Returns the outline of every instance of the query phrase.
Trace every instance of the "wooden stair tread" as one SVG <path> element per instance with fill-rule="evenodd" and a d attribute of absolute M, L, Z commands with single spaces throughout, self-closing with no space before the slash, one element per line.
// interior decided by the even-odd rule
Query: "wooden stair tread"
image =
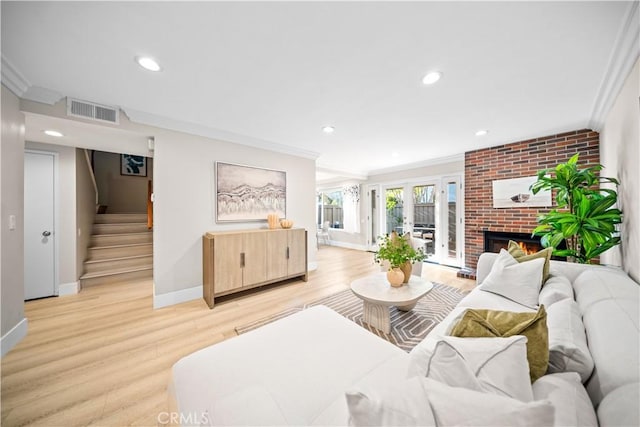
<path fill-rule="evenodd" d="M 139 246 L 151 246 L 154 244 L 151 242 L 143 242 L 145 243 L 141 243 L 123 244 L 119 245 L 99 246 L 92 246 L 87 249 L 104 249 L 117 248 L 121 248 Z"/>
<path fill-rule="evenodd" d="M 146 258 L 151 257 L 152 259 L 153 254 L 144 254 L 140 255 L 136 255 L 119 257 L 100 259 L 88 259 L 84 261 L 85 264 L 104 263 L 133 259 L 143 258 L 148 257 Z"/>
<path fill-rule="evenodd" d="M 101 237 L 105 236 L 112 237 L 119 237 L 137 235 L 147 235 L 153 233 L 151 232 L 153 231 L 149 230 L 148 231 L 140 232 L 121 233 L 105 234 L 92 234 L 91 238 L 92 237 Z"/>
<path fill-rule="evenodd" d="M 149 264 L 151 265 L 146 265 L 138 267 L 131 267 L 98 272 L 90 273 L 86 273 L 81 276 L 80 279 L 89 279 L 99 277 L 111 276 L 126 273 L 149 270 L 153 270 L 153 265 Z"/>
<path fill-rule="evenodd" d="M 146 222 L 119 222 L 115 223 L 94 223 L 94 225 L 98 225 L 102 227 L 109 227 L 113 226 L 114 227 L 132 225 L 139 226 L 137 225 L 145 224 L 146 226 Z"/>

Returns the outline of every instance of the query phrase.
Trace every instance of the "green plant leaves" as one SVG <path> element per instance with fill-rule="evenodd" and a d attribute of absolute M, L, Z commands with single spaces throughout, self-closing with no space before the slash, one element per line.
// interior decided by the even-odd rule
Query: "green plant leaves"
<path fill-rule="evenodd" d="M 538 225 L 531 234 L 541 236 L 541 244 L 545 247 L 554 247 L 554 255 L 574 258 L 579 262 L 586 263 L 620 243 L 616 225 L 622 223 L 622 212 L 614 207 L 617 202 L 617 192 L 611 188 L 600 189 L 596 187 L 601 183 L 610 183 L 618 185 L 618 181 L 614 178 L 598 176 L 598 172 L 602 169 L 602 165 L 595 165 L 582 169 L 578 168 L 579 154 L 575 154 L 565 163 L 558 164 L 555 168 L 537 171 L 537 181 L 530 187 L 534 194 L 542 190 L 555 190 L 557 208 L 538 217 Z M 566 241 L 567 249 L 557 250 L 562 241 Z"/>

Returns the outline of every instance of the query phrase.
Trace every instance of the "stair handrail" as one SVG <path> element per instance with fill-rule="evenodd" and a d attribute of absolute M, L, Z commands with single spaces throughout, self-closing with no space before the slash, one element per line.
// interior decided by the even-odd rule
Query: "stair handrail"
<path fill-rule="evenodd" d="M 97 184 L 94 171 L 91 163 L 90 156 L 87 149 L 84 149 L 85 158 L 89 169 L 91 178 L 95 192 L 95 200 L 96 208 L 99 204 L 99 197 Z"/>

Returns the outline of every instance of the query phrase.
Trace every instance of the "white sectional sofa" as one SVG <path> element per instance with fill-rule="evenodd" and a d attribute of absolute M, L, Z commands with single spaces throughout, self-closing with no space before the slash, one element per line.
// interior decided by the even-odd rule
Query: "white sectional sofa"
<path fill-rule="evenodd" d="M 201 350 L 182 359 L 174 365 L 169 389 L 172 406 L 182 425 L 348 425 L 350 417 L 344 391 L 355 388 L 387 389 L 407 379 L 412 356 L 325 307 L 320 306 L 308 309 L 255 330 Z M 639 353 L 640 341 L 639 315 L 640 291 L 638 284 L 620 271 L 604 267 L 580 265 L 551 261 L 551 275 L 566 283 L 570 283 L 585 327 L 589 351 L 595 367 L 586 380 L 586 387 L 601 426 L 640 426 L 639 403 L 640 375 Z M 460 313 L 469 307 L 524 312 L 534 310 L 492 293 L 476 288 L 460 302 L 456 308 L 413 352 L 430 351 Z M 487 276 L 497 254 L 482 254 L 478 266 L 478 284 Z M 546 292 L 548 301 L 560 300 L 558 293 Z"/>

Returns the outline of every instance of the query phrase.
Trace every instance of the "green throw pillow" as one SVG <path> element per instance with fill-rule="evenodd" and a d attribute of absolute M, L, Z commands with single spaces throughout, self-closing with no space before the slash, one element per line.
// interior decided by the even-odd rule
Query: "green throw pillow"
<path fill-rule="evenodd" d="M 542 285 L 546 282 L 550 275 L 549 271 L 550 267 L 550 260 L 553 252 L 553 248 L 546 248 L 536 253 L 527 255 L 517 243 L 513 241 L 509 241 L 508 246 L 508 253 L 513 257 L 519 262 L 523 262 L 528 261 L 539 258 L 545 258 L 543 269 Z"/>
<path fill-rule="evenodd" d="M 451 331 L 449 335 L 460 337 L 509 337 L 515 335 L 523 335 L 527 337 L 527 357 L 529 365 L 531 383 L 546 373 L 549 361 L 549 351 L 548 332 L 546 320 L 546 312 L 542 304 L 536 313 L 499 311 L 483 309 L 467 309 Z"/>

